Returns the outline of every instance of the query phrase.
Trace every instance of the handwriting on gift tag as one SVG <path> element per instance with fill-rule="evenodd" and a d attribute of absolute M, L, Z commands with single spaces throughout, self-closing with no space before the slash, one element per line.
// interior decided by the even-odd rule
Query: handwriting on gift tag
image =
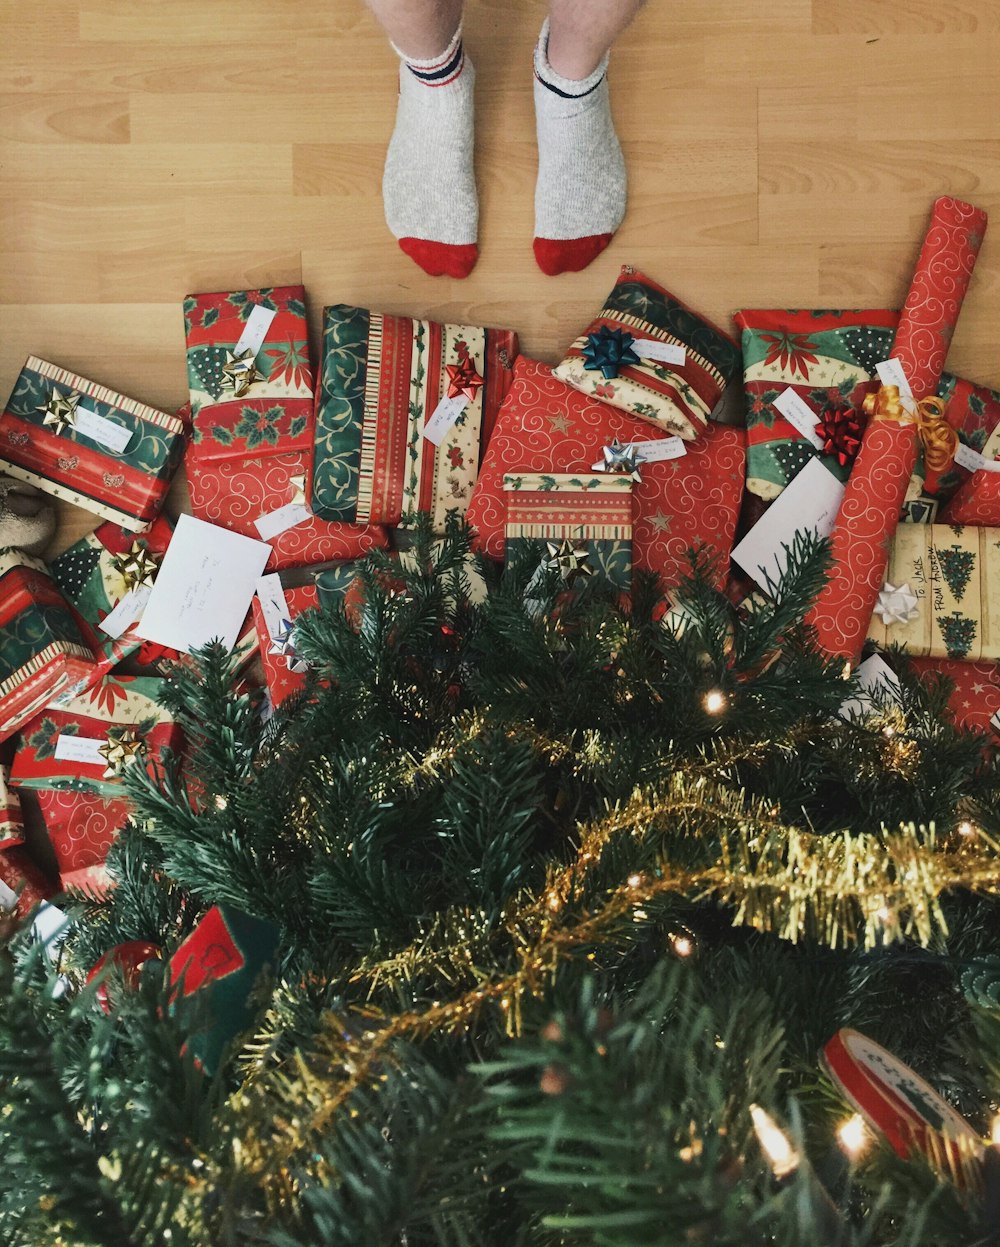
<path fill-rule="evenodd" d="M 912 391 L 901 362 L 898 358 L 892 358 L 876 365 L 876 371 L 883 386 L 894 386 L 898 388 L 901 397 L 912 399 Z"/>
<path fill-rule="evenodd" d="M 152 591 L 152 585 L 141 585 L 127 592 L 108 615 L 98 625 L 99 629 L 116 641 L 140 618 Z"/>
<path fill-rule="evenodd" d="M 133 438 L 133 430 L 104 417 L 81 403 L 77 405 L 73 422 L 74 431 L 83 435 L 117 453 L 123 453 Z"/>
<path fill-rule="evenodd" d="M 631 348 L 640 358 L 676 366 L 684 366 L 686 359 L 686 348 L 678 344 L 663 342 L 655 339 L 635 338 Z"/>
<path fill-rule="evenodd" d="M 105 758 L 98 751 L 107 744 L 106 738 L 95 738 L 83 737 L 71 734 L 61 733 L 56 739 L 54 755 L 57 760 L 90 765 L 106 766 Z"/>
<path fill-rule="evenodd" d="M 772 405 L 800 435 L 804 437 L 817 449 L 822 449 L 824 443 L 815 426 L 818 422 L 818 416 L 793 388 L 788 387 L 774 399 Z"/>
<path fill-rule="evenodd" d="M 256 591 L 261 607 L 268 633 L 273 642 L 283 632 L 286 622 L 292 618 L 279 573 L 271 573 L 258 579 Z"/>
<path fill-rule="evenodd" d="M 262 540 L 269 541 L 286 531 L 311 519 L 312 514 L 308 507 L 300 503 L 291 502 L 269 513 L 264 514 L 253 522 Z"/>
<path fill-rule="evenodd" d="M 994 473 L 1000 473 L 1000 462 L 990 460 L 964 443 L 960 443 L 955 453 L 954 462 L 959 466 L 971 472 L 984 471 Z"/>
<path fill-rule="evenodd" d="M 468 396 L 464 394 L 458 394 L 451 398 L 446 397 L 441 399 L 432 415 L 425 424 L 421 431 L 423 437 L 434 445 L 439 446 L 444 437 L 465 409 L 469 401 Z"/>
<path fill-rule="evenodd" d="M 631 443 L 629 447 L 634 453 L 637 462 L 644 463 L 676 459 L 688 454 L 684 440 L 676 436 L 641 442 Z"/>
<path fill-rule="evenodd" d="M 233 353 L 238 356 L 243 352 L 248 350 L 252 353 L 250 358 L 255 359 L 261 348 L 271 324 L 276 314 L 276 309 L 270 309 L 258 304 L 254 306 L 237 343 Z"/>

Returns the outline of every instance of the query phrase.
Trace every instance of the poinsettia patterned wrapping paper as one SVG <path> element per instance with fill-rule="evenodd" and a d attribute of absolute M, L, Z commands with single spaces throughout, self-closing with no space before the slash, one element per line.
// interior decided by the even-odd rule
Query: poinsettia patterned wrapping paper
<path fill-rule="evenodd" d="M 144 530 L 159 513 L 184 452 L 186 429 L 180 420 L 36 357 L 29 358 L 20 374 L 0 420 L 0 471 L 136 532 Z M 118 451 L 94 436 L 94 421 L 121 432 L 124 448 Z M 63 417 L 52 414 L 62 404 Z"/>
<path fill-rule="evenodd" d="M 958 725 L 984 732 L 997 731 L 993 719 L 1000 711 L 1000 678 L 996 662 L 972 662 L 944 659 L 916 658 L 912 660 L 913 670 L 924 680 L 930 676 L 946 676 L 954 686 L 949 701 L 949 708 Z"/>
<path fill-rule="evenodd" d="M 0 741 L 7 738 L 65 688 L 87 679 L 96 659 L 70 606 L 58 589 L 42 562 L 18 551 L 0 551 Z"/>
<path fill-rule="evenodd" d="M 893 543 L 885 578 L 894 588 L 906 587 L 917 601 L 906 614 L 913 617 L 885 623 L 877 611 L 869 625 L 868 638 L 884 648 L 894 644 L 904 645 L 912 655 L 973 661 L 1000 658 L 1000 528 L 968 528 L 939 525 L 899 525 Z"/>
<path fill-rule="evenodd" d="M 571 345 L 564 360 L 554 369 L 557 376 L 573 387 L 686 440 L 695 439 L 706 424 L 739 369 L 739 349 L 733 339 L 645 275 L 630 266 L 624 266 L 599 315 Z M 588 367 L 587 349 L 591 335 L 600 335 L 602 330 L 622 330 L 627 339 L 640 340 L 632 352 L 640 351 L 642 339 L 683 348 L 684 362 L 675 364 L 644 358 L 620 367 L 610 377 L 596 367 Z"/>
<path fill-rule="evenodd" d="M 142 743 L 131 765 L 155 765 L 164 747 L 178 752 L 182 743 L 181 732 L 166 710 L 157 703 L 163 681 L 154 677 L 109 675 L 61 707 L 48 709 L 24 727 L 11 769 L 11 781 L 15 786 L 36 790 L 59 789 L 111 797 L 121 796 L 121 774 L 106 775 L 108 768 L 104 760 L 95 763 L 57 757 L 57 745 L 60 735 L 83 741 L 97 740 L 102 745 L 113 735 L 127 730 Z"/>
<path fill-rule="evenodd" d="M 505 555 L 510 558 L 512 549 L 527 543 L 535 547 L 569 543 L 576 558 L 583 556 L 590 575 L 596 575 L 612 587 L 624 592 L 630 590 L 632 557 L 632 481 L 629 477 L 603 474 L 515 473 L 504 475 L 503 487 L 507 498 L 507 516 L 505 530 Z"/>
<path fill-rule="evenodd" d="M 9 784 L 9 768 L 0 763 L 0 849 L 8 848 L 14 845 L 22 843 L 24 830 L 22 814 L 19 797 Z"/>
<path fill-rule="evenodd" d="M 129 804 L 121 799 L 105 799 L 92 793 L 64 791 L 38 791 L 37 800 L 58 865 L 63 885 L 81 887 L 88 872 L 104 863 L 109 849 L 129 817 Z"/>
<path fill-rule="evenodd" d="M 310 448 L 314 376 L 309 351 L 304 288 L 300 285 L 256 290 L 189 295 L 183 303 L 190 401 L 194 428 L 190 453 L 191 459 L 251 458 L 302 451 Z M 234 386 L 226 384 L 225 369 L 256 307 L 275 313 L 253 364 L 260 379 L 252 382 L 244 395 L 238 397 Z"/>
<path fill-rule="evenodd" d="M 86 635 L 96 660 L 87 677 L 63 692 L 62 697 L 76 695 L 94 683 L 126 657 L 140 649 L 144 643 L 135 633 L 135 619 L 118 638 L 113 638 L 101 630 L 101 624 L 133 586 L 133 581 L 127 573 L 129 556 L 135 552 L 144 552 L 150 566 L 143 583 L 151 584 L 171 538 L 173 525 L 163 517 L 158 517 L 146 534 L 135 534 L 119 525 L 105 523 L 70 547 L 50 563 L 49 569 L 54 581 L 87 629 Z"/>
<path fill-rule="evenodd" d="M 832 534 L 832 567 L 830 577 L 807 618 L 815 628 L 819 642 L 828 652 L 855 661 L 859 657 L 875 604 L 884 581 L 889 548 L 918 455 L 916 427 L 873 418 L 869 423 Z M 898 359 L 916 399 L 932 394 L 942 374 L 946 354 L 986 228 L 986 213 L 952 197 L 937 199 L 893 345 L 892 357 Z"/>
<path fill-rule="evenodd" d="M 663 441 L 667 435 L 612 407 L 568 387 L 547 366 L 522 356 L 516 363 L 513 385 L 500 413 L 469 508 L 468 521 L 477 530 L 476 547 L 499 561 L 504 555 L 506 512 L 503 478 L 506 472 L 585 472 L 602 459 L 603 448 L 617 438 L 624 443 Z M 658 573 L 669 591 L 691 570 L 687 554 L 691 546 L 702 546 L 718 560 L 717 587 L 723 588 L 742 500 L 745 468 L 745 431 L 714 423 L 678 458 L 640 464 L 641 481 L 633 485 L 632 565 Z"/>
<path fill-rule="evenodd" d="M 317 397 L 316 438 L 312 470 L 311 499 L 314 512 L 326 519 L 397 526 L 418 511 L 430 512 L 437 531 L 443 531 L 448 512 L 464 514 L 499 407 L 509 388 L 519 340 L 513 331 L 441 323 L 382 314 L 347 305 L 325 308 L 320 386 Z M 443 398 L 468 400 L 436 446 L 422 432 Z"/>

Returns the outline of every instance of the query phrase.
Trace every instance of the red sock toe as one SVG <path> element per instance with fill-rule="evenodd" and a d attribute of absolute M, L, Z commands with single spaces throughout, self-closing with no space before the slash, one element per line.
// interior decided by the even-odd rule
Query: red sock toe
<path fill-rule="evenodd" d="M 572 239 L 549 239 L 536 237 L 532 243 L 536 260 L 542 271 L 548 275 L 557 275 L 562 273 L 579 271 L 587 267 L 609 244 L 613 236 L 612 232 Z"/>
<path fill-rule="evenodd" d="M 455 278 L 464 278 L 471 272 L 478 258 L 478 247 L 476 243 L 457 245 L 411 237 L 405 237 L 398 240 L 400 248 L 426 272 L 432 276 L 446 275 Z"/>

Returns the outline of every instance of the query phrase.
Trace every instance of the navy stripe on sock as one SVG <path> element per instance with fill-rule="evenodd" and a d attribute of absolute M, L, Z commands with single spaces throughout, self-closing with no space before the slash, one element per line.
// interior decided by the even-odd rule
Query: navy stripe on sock
<path fill-rule="evenodd" d="M 553 93 L 565 99 L 576 99 L 583 98 L 590 94 L 599 87 L 604 80 L 605 75 L 602 75 L 594 85 L 586 90 L 578 93 L 566 92 L 557 87 L 543 77 L 536 71 L 535 76 L 540 83 Z"/>
<path fill-rule="evenodd" d="M 462 66 L 464 58 L 463 44 L 460 40 L 454 54 L 443 67 L 430 70 L 419 70 L 407 61 L 407 65 L 411 72 L 420 80 L 430 85 L 443 85 L 444 81 L 456 75 Z"/>

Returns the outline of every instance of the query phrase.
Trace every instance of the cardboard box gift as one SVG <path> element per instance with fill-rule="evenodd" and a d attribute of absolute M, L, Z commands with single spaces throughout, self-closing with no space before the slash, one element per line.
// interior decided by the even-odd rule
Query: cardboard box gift
<path fill-rule="evenodd" d="M 141 532 L 158 516 L 184 452 L 187 431 L 183 421 L 36 357 L 29 357 L 0 416 L 0 470 L 132 531 Z"/>

